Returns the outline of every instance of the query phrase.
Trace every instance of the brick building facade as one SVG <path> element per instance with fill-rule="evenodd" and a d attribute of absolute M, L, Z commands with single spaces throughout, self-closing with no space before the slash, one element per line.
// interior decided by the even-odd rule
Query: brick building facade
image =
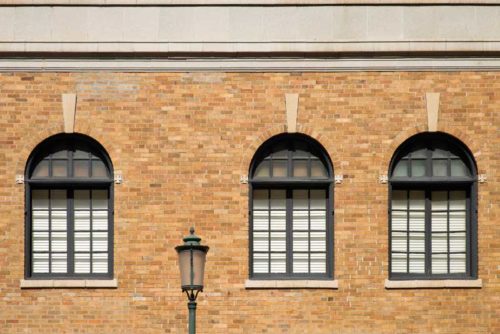
<path fill-rule="evenodd" d="M 206 267 L 205 290 L 199 297 L 198 328 L 201 333 L 492 333 L 500 331 L 499 295 L 499 184 L 500 66 L 493 41 L 491 53 L 480 52 L 455 58 L 441 50 L 411 66 L 403 62 L 416 60 L 401 53 L 383 70 L 373 63 L 389 59 L 361 50 L 362 65 L 345 69 L 342 64 L 292 68 L 279 64 L 271 69 L 252 65 L 234 70 L 228 59 L 215 57 L 226 65 L 173 69 L 167 67 L 110 68 L 116 64 L 104 54 L 92 54 L 100 64 L 88 68 L 87 58 L 63 52 L 53 57 L 50 42 L 42 55 L 29 51 L 14 54 L 8 39 L 4 38 L 0 78 L 0 192 L 2 214 L 0 220 L 0 333 L 182 333 L 186 331 L 186 297 L 180 292 L 176 247 L 192 225 L 210 248 Z M 433 277 L 390 280 L 390 163 L 399 146 L 414 135 L 431 132 L 447 134 L 470 149 L 477 169 L 473 186 L 477 186 L 477 219 L 469 221 L 477 228 L 477 246 L 477 261 L 467 261 L 478 273 L 457 279 Z M 79 278 L 42 280 L 29 276 L 25 230 L 30 224 L 26 167 L 31 154 L 45 140 L 63 132 L 86 135 L 101 144 L 112 163 L 111 176 L 123 178 L 112 186 L 112 275 L 106 279 Z M 328 199 L 333 209 L 329 240 L 333 253 L 327 259 L 333 270 L 330 279 L 256 279 L 251 276 L 251 225 L 248 176 L 253 157 L 263 143 L 277 135 L 290 133 L 295 131 L 320 143 L 334 168 L 331 177 L 333 193 Z M 276 50 L 256 56 L 251 62 L 281 61 Z M 138 60 L 117 50 L 114 56 L 129 64 Z M 491 18 L 499 18 L 500 8 L 490 6 Z M 325 61 L 340 61 L 333 54 L 316 58 Z M 310 60 L 294 56 L 290 61 L 303 63 Z M 470 210 L 475 210 L 473 195 Z"/>

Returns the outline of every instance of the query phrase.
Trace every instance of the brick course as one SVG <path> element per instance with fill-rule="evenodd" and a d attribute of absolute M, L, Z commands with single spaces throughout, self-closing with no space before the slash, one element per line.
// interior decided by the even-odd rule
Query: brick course
<path fill-rule="evenodd" d="M 500 192 L 498 167 L 500 163 L 500 74 L 496 72 L 435 72 L 277 73 L 101 73 L 0 73 L 0 333 L 185 333 L 187 324 L 186 297 L 180 293 L 175 247 L 193 224 L 209 249 L 206 273 L 206 291 L 199 296 L 198 333 L 494 333 L 500 331 L 500 274 L 498 264 L 500 256 Z M 384 290 L 384 281 L 388 276 L 387 185 L 378 183 L 378 175 L 385 173 L 394 150 L 409 136 L 427 130 L 425 92 L 441 92 L 439 128 L 463 141 L 473 151 L 480 173 L 488 174 L 488 182 L 479 185 L 479 276 L 483 281 L 482 289 L 430 289 Z M 78 96 L 75 131 L 92 136 L 108 150 L 116 170 L 123 171 L 124 183 L 115 187 L 115 275 L 119 283 L 119 289 L 20 289 L 19 284 L 24 272 L 24 187 L 14 183 L 16 174 L 23 174 L 27 157 L 38 143 L 49 136 L 63 131 L 61 93 L 76 92 Z M 298 130 L 313 137 L 323 144 L 333 161 L 335 174 L 344 174 L 344 183 L 335 186 L 334 205 L 335 278 L 339 280 L 339 290 L 244 290 L 244 283 L 248 276 L 248 186 L 240 183 L 240 176 L 246 175 L 255 149 L 269 137 L 284 131 L 286 122 L 284 93 L 299 93 Z"/>

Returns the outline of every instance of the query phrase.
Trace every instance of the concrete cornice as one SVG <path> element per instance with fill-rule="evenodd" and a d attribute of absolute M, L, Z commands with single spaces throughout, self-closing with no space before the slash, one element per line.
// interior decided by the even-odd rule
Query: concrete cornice
<path fill-rule="evenodd" d="M 0 4 L 0 6 L 25 5 L 62 5 L 66 6 L 71 5 L 95 5 L 99 6 L 134 5 L 152 5 L 156 6 L 169 5 L 178 5 L 197 6 L 201 5 L 208 6 L 233 5 L 329 5 L 419 5 L 423 4 L 432 5 L 460 5 L 469 4 L 473 5 L 488 4 L 500 4 L 500 0 L 3 0 Z"/>
<path fill-rule="evenodd" d="M 44 59 L 40 58 L 10 59 L 0 59 L 0 72 L 86 72 L 97 71 L 120 72 L 348 72 L 371 71 L 383 72 L 400 71 L 500 71 L 500 57 L 484 58 L 458 57 L 448 58 L 367 58 L 317 59 L 305 58 L 301 59 L 267 58 L 227 58 L 223 59 L 211 58 L 159 59 L 161 58 L 123 59 Z"/>

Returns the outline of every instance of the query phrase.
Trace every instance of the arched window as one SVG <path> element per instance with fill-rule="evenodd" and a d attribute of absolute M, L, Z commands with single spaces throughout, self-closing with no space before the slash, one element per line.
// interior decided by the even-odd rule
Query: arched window
<path fill-rule="evenodd" d="M 101 145 L 89 137 L 75 134 L 60 134 L 52 137 L 39 144 L 32 153 L 28 161 L 25 174 L 26 192 L 26 259 L 25 274 L 26 278 L 96 278 L 113 277 L 113 172 L 110 159 Z"/>
<path fill-rule="evenodd" d="M 425 279 L 454 278 L 473 278 L 477 277 L 476 226 L 476 167 L 471 153 L 459 140 L 442 133 L 421 133 L 410 138 L 398 148 L 391 162 L 390 171 L 390 277 L 394 279 L 420 278 Z"/>
<path fill-rule="evenodd" d="M 250 278 L 324 278 L 333 276 L 332 201 L 333 188 L 332 177 L 333 173 L 330 159 L 320 144 L 311 138 L 304 135 L 292 134 L 283 134 L 271 138 L 260 147 L 253 158 L 250 170 Z"/>

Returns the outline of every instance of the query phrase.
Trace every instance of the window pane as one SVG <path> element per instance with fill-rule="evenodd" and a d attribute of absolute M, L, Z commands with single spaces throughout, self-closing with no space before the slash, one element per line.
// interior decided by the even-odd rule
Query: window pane
<path fill-rule="evenodd" d="M 326 251 L 326 234 L 323 232 L 311 232 L 310 235 L 310 240 L 311 244 L 310 245 L 311 251 Z"/>
<path fill-rule="evenodd" d="M 457 212 L 450 212 L 449 215 L 449 225 L 450 231 L 465 231 L 466 229 L 466 212 L 464 211 L 459 211 Z"/>
<path fill-rule="evenodd" d="M 410 191 L 410 210 L 424 210 L 425 208 L 425 192 L 423 191 Z"/>
<path fill-rule="evenodd" d="M 425 255 L 423 254 L 410 254 L 409 268 L 409 272 L 412 273 L 417 273 L 421 274 L 425 273 Z"/>
<path fill-rule="evenodd" d="M 282 210 L 275 210 L 271 211 L 271 229 L 274 230 L 285 230 L 286 228 L 286 211 Z"/>
<path fill-rule="evenodd" d="M 65 211 L 51 211 L 51 229 L 54 230 L 66 230 L 67 228 L 67 212 Z"/>
<path fill-rule="evenodd" d="M 271 190 L 271 209 L 285 209 L 286 207 L 286 190 Z"/>
<path fill-rule="evenodd" d="M 32 257 L 33 266 L 32 271 L 33 269 L 33 273 L 48 273 L 49 271 L 49 254 L 40 254 L 34 253 Z"/>
<path fill-rule="evenodd" d="M 315 177 L 326 178 L 328 177 L 327 172 L 324 165 L 323 164 L 320 160 L 311 160 L 311 177 Z"/>
<path fill-rule="evenodd" d="M 33 172 L 32 177 L 48 177 L 49 175 L 49 162 L 46 160 L 42 160 L 42 161 L 38 163 Z"/>
<path fill-rule="evenodd" d="M 326 211 L 311 211 L 310 214 L 310 228 L 313 230 L 326 230 Z"/>
<path fill-rule="evenodd" d="M 88 190 L 75 190 L 74 193 L 74 205 L 75 209 L 90 209 L 90 191 Z"/>
<path fill-rule="evenodd" d="M 447 234 L 443 233 L 434 233 L 436 234 L 432 234 L 432 243 L 431 241 L 432 248 L 432 252 L 435 253 L 441 253 L 448 252 L 448 248 L 447 243 L 448 242 L 447 238 Z"/>
<path fill-rule="evenodd" d="M 435 232 L 443 232 L 447 231 L 448 222 L 447 219 L 448 215 L 447 212 L 433 212 L 431 217 L 432 217 L 431 225 L 432 227 L 432 231 Z"/>
<path fill-rule="evenodd" d="M 271 254 L 271 273 L 285 273 L 286 271 L 286 254 L 282 254 L 278 253 L 279 254 Z"/>
<path fill-rule="evenodd" d="M 468 169 L 462 160 L 451 160 L 451 176 L 468 176 L 470 175 Z"/>
<path fill-rule="evenodd" d="M 92 177 L 97 178 L 103 177 L 107 177 L 108 176 L 107 169 L 105 165 L 102 161 L 98 160 L 92 160 Z"/>
<path fill-rule="evenodd" d="M 271 235 L 271 241 L 270 239 L 271 245 L 271 251 L 286 251 L 286 234 L 283 232 L 272 232 Z"/>
<path fill-rule="evenodd" d="M 253 229 L 256 230 L 268 230 L 269 226 L 269 215 L 268 211 L 254 211 L 253 214 Z"/>
<path fill-rule="evenodd" d="M 425 176 L 426 174 L 426 160 L 422 160 L 418 159 L 420 160 L 412 160 L 411 165 L 411 173 L 413 177 L 418 177 Z"/>
<path fill-rule="evenodd" d="M 106 190 L 92 190 L 92 208 L 93 210 L 102 209 L 107 209 L 108 207 L 108 191 Z"/>
<path fill-rule="evenodd" d="M 92 224 L 93 230 L 107 230 L 108 228 L 108 212 L 106 211 L 93 211 L 92 214 Z"/>
<path fill-rule="evenodd" d="M 48 252 L 49 250 L 49 233 L 47 232 L 33 232 L 32 248 L 34 252 Z"/>
<path fill-rule="evenodd" d="M 89 171 L 90 173 L 89 165 L 89 161 L 87 160 L 74 160 L 73 165 L 74 163 L 74 176 L 77 177 L 89 177 Z"/>
<path fill-rule="evenodd" d="M 400 160 L 396 165 L 393 174 L 394 177 L 401 177 L 408 176 L 408 161 L 406 160 Z"/>
<path fill-rule="evenodd" d="M 32 203 L 33 209 L 48 209 L 49 207 L 49 191 L 47 190 L 33 190 L 32 193 Z"/>
<path fill-rule="evenodd" d="M 425 234 L 423 233 L 410 233 L 410 238 L 409 243 L 410 241 L 410 247 L 409 251 L 412 252 L 425 252 Z"/>
<path fill-rule="evenodd" d="M 309 212 L 306 210 L 294 210 L 293 215 L 293 229 L 296 230 L 307 230 L 309 227 L 309 222 L 308 218 Z"/>
<path fill-rule="evenodd" d="M 288 173 L 287 172 L 287 161 L 285 160 L 273 160 L 272 164 L 273 166 L 273 177 L 286 177 Z"/>
<path fill-rule="evenodd" d="M 49 211 L 45 210 L 34 210 L 32 213 L 32 220 L 33 224 L 32 227 L 34 231 L 45 231 L 49 229 Z"/>
<path fill-rule="evenodd" d="M 77 252 L 89 252 L 90 250 L 90 233 L 88 232 L 75 232 L 74 240 L 75 244 L 74 250 Z"/>
<path fill-rule="evenodd" d="M 306 253 L 294 253 L 293 256 L 293 272 L 296 273 L 308 273 L 309 271 L 309 261 L 308 254 Z"/>
<path fill-rule="evenodd" d="M 438 158 L 448 158 L 448 156 L 449 152 L 445 150 L 439 149 L 434 149 L 432 153 L 432 157 L 433 159 Z"/>
<path fill-rule="evenodd" d="M 66 209 L 67 205 L 66 190 L 51 190 L 51 209 Z"/>
<path fill-rule="evenodd" d="M 75 274 L 76 273 L 90 273 L 90 254 L 75 254 L 74 263 Z"/>
<path fill-rule="evenodd" d="M 466 192 L 464 191 L 450 191 L 450 210 L 465 210 L 466 208 Z"/>
<path fill-rule="evenodd" d="M 326 191 L 324 190 L 312 190 L 310 191 L 311 201 L 311 209 L 326 209 Z"/>
<path fill-rule="evenodd" d="M 254 190 L 253 193 L 253 208 L 256 209 L 263 209 L 267 210 L 269 208 L 268 191 L 269 190 L 262 190 L 258 189 L 260 190 Z"/>
<path fill-rule="evenodd" d="M 67 159 L 68 157 L 68 151 L 66 150 L 62 150 L 64 151 L 59 151 L 52 154 L 51 157 L 53 159 Z"/>
<path fill-rule="evenodd" d="M 74 221 L 75 227 L 74 225 L 75 230 L 90 230 L 90 211 L 75 211 L 74 214 Z"/>
<path fill-rule="evenodd" d="M 448 208 L 448 200 L 447 195 L 448 195 L 446 191 L 433 191 L 432 194 L 432 209 L 433 211 L 442 210 L 447 210 Z"/>
<path fill-rule="evenodd" d="M 450 273 L 465 273 L 466 271 L 466 254 L 451 254 L 450 257 Z"/>
<path fill-rule="evenodd" d="M 293 235 L 293 251 L 296 252 L 308 252 L 309 250 L 308 246 L 309 248 L 308 234 L 307 232 L 294 232 Z"/>
<path fill-rule="evenodd" d="M 254 232 L 253 235 L 253 250 L 259 252 L 265 252 L 269 251 L 269 233 L 267 232 Z"/>
<path fill-rule="evenodd" d="M 287 149 L 284 149 L 277 151 L 272 154 L 273 159 L 276 158 L 282 158 L 286 159 L 288 156 L 288 151 Z"/>
<path fill-rule="evenodd" d="M 407 261 L 406 254 L 401 254 L 393 253 L 392 255 L 391 268 L 392 272 L 395 273 L 406 273 L 407 271 Z"/>
<path fill-rule="evenodd" d="M 411 158 L 414 159 L 423 159 L 427 158 L 427 149 L 422 149 L 414 151 L 411 154 Z"/>
<path fill-rule="evenodd" d="M 448 268 L 447 270 L 448 262 L 448 258 L 446 254 L 433 254 L 432 257 L 432 264 L 431 269 L 433 274 L 444 274 L 448 273 Z"/>
<path fill-rule="evenodd" d="M 320 253 L 322 254 L 311 254 L 311 261 L 310 265 L 311 269 L 311 273 L 326 273 L 326 254 Z"/>
<path fill-rule="evenodd" d="M 92 235 L 92 243 L 93 251 L 107 251 L 108 249 L 108 243 L 107 232 L 94 232 Z"/>
<path fill-rule="evenodd" d="M 52 232 L 51 235 L 51 247 L 53 252 L 66 252 L 67 250 L 67 233 L 65 232 Z"/>
<path fill-rule="evenodd" d="M 294 210 L 297 209 L 303 209 L 307 210 L 309 205 L 308 200 L 308 190 L 293 190 L 293 206 Z"/>
<path fill-rule="evenodd" d="M 405 211 L 393 211 L 391 215 L 392 223 L 392 230 L 406 231 L 407 229 L 407 212 Z"/>
<path fill-rule="evenodd" d="M 293 155 L 293 158 L 308 158 L 310 153 L 304 150 L 298 150 L 298 149 L 292 152 Z"/>
<path fill-rule="evenodd" d="M 433 176 L 447 176 L 448 174 L 447 167 L 448 169 L 448 160 L 434 160 L 432 161 L 433 171 Z"/>
<path fill-rule="evenodd" d="M 270 175 L 270 164 L 269 160 L 264 160 L 256 168 L 254 176 L 257 177 L 269 177 Z"/>
<path fill-rule="evenodd" d="M 449 242 L 450 244 L 450 252 L 465 252 L 466 250 L 466 234 L 464 233 L 451 233 Z"/>
<path fill-rule="evenodd" d="M 410 216 L 409 220 L 410 226 L 410 230 L 415 231 L 424 231 L 425 229 L 425 212 L 423 211 L 421 212 L 410 212 Z"/>
<path fill-rule="evenodd" d="M 396 190 L 392 191 L 392 205 L 391 205 L 393 210 L 407 210 L 407 191 L 401 190 Z"/>
<path fill-rule="evenodd" d="M 90 157 L 90 153 L 85 151 L 77 150 L 73 153 L 73 158 L 76 159 L 89 159 Z"/>
<path fill-rule="evenodd" d="M 67 170 L 67 160 L 52 160 L 52 176 L 57 177 L 65 177 L 68 175 Z"/>
<path fill-rule="evenodd" d="M 296 160 L 294 161 L 293 162 L 293 176 L 296 177 L 308 177 L 308 161 L 306 160 Z"/>
<path fill-rule="evenodd" d="M 255 253 L 253 257 L 253 272 L 256 273 L 268 273 L 269 271 L 269 262 L 268 258 L 269 254 L 263 254 Z"/>
<path fill-rule="evenodd" d="M 396 232 L 392 232 L 391 241 L 392 251 L 395 252 L 407 252 L 407 235 L 406 233 Z"/>
<path fill-rule="evenodd" d="M 67 254 L 53 254 L 51 255 L 52 265 L 52 270 L 50 270 L 54 273 L 66 273 L 67 271 Z"/>
<path fill-rule="evenodd" d="M 108 271 L 108 254 L 106 253 L 100 253 L 98 254 L 93 254 L 93 258 L 92 269 L 93 273 L 107 273 Z"/>

